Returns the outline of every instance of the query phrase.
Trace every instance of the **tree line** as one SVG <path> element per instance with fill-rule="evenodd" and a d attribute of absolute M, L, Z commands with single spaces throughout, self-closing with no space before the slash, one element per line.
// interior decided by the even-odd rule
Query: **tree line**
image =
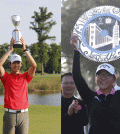
<path fill-rule="evenodd" d="M 53 13 L 51 12 L 47 13 L 47 7 L 39 7 L 40 12 L 38 12 L 34 11 L 34 15 L 31 17 L 33 20 L 34 21 L 29 23 L 33 26 L 30 26 L 30 28 L 36 32 L 38 37 L 38 42 L 34 43 L 29 46 L 26 45 L 26 46 L 28 50 L 31 54 L 35 60 L 37 64 L 36 74 L 37 73 L 45 74 L 44 73 L 44 72 L 49 73 L 60 73 L 61 71 L 61 44 L 51 43 L 53 44 L 47 44 L 45 41 L 49 39 L 50 40 L 54 40 L 57 38 L 54 36 L 49 36 L 49 33 L 53 26 L 56 25 L 56 22 L 52 20 Z M 17 53 L 17 54 L 21 55 L 23 64 L 21 68 L 21 72 L 24 72 L 28 70 L 30 66 L 30 65 L 27 58 L 25 54 L 23 54 L 23 50 L 19 48 L 15 48 L 13 53 Z M 10 44 L 6 43 L 5 43 L 1 45 L 0 46 L 0 57 L 1 57 L 9 50 Z M 10 68 L 8 64 L 9 60 L 7 58 L 7 60 L 3 66 L 4 66 L 5 70 L 10 72 Z"/>
<path fill-rule="evenodd" d="M 61 45 L 57 45 L 56 43 L 53 43 L 49 45 L 46 42 L 44 45 L 44 49 L 45 53 L 44 51 L 43 62 L 43 66 L 44 70 L 43 75 L 45 71 L 47 73 L 60 73 L 61 71 Z M 34 44 L 29 45 L 31 46 L 26 45 L 26 46 L 28 50 L 31 54 L 35 60 L 37 64 L 36 74 L 37 73 L 42 73 L 42 64 L 40 60 L 40 55 L 38 43 L 34 43 Z M 14 48 L 14 50 L 12 54 L 16 53 L 20 55 L 22 58 L 22 63 L 23 63 L 21 68 L 21 72 L 24 72 L 28 70 L 30 66 L 29 62 L 25 54 L 24 54 L 22 49 L 20 48 Z M 10 48 L 10 44 L 6 43 L 5 43 L 1 45 L 0 46 L 0 57 L 2 57 L 9 49 Z M 10 69 L 8 62 L 9 64 L 9 60 L 10 56 L 6 61 L 3 66 L 4 66 L 5 70 L 9 72 L 11 71 L 11 67 Z M 41 52 L 42 54 L 42 51 Z"/>

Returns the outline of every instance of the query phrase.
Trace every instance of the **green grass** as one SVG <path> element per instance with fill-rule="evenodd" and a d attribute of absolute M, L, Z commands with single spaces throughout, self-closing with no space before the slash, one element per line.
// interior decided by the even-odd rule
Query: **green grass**
<path fill-rule="evenodd" d="M 49 79 L 53 79 L 60 78 L 61 80 L 61 74 L 49 74 L 45 73 L 44 75 L 38 74 L 35 76 L 33 78 L 34 81 L 39 81 Z"/>
<path fill-rule="evenodd" d="M 39 75 L 35 76 L 34 77 L 31 81 L 28 86 L 29 92 L 30 93 L 31 92 L 35 92 L 36 90 L 39 91 L 37 90 L 42 91 L 40 90 L 44 91 L 47 91 L 48 93 L 48 91 L 52 93 L 53 92 L 60 92 L 61 90 L 61 77 L 60 76 L 62 75 L 58 74 L 47 74 L 43 75 L 37 74 Z"/>
<path fill-rule="evenodd" d="M 61 134 L 61 107 L 59 106 L 53 106 L 37 105 L 30 105 L 29 108 L 29 134 Z M 3 121 L 4 109 L 3 105 L 0 105 L 0 119 L 1 123 L 0 128 L 0 134 L 2 134 L 2 127 Z"/>
<path fill-rule="evenodd" d="M 46 74 L 42 75 L 38 74 L 37 75 L 33 77 L 33 78 L 29 84 L 28 87 L 28 92 L 31 93 L 37 93 L 41 94 L 56 93 L 61 92 L 61 75 L 59 74 Z M 0 94 L 4 94 L 4 88 L 2 83 L 0 80 Z"/>

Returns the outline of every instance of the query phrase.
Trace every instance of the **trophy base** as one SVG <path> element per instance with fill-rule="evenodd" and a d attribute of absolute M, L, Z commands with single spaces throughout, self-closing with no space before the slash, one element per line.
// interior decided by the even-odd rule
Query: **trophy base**
<path fill-rule="evenodd" d="M 17 44 L 13 44 L 13 48 L 22 48 L 23 46 L 24 45 Z"/>

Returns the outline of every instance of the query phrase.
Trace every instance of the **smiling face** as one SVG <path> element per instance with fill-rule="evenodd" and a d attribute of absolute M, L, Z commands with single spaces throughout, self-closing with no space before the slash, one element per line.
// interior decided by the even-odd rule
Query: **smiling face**
<path fill-rule="evenodd" d="M 76 86 L 73 79 L 71 75 L 66 75 L 62 78 L 62 82 L 61 86 L 62 90 L 62 94 L 65 98 L 69 98 L 73 96 L 74 91 L 76 88 Z"/>
<path fill-rule="evenodd" d="M 12 73 L 16 74 L 19 73 L 20 69 L 22 65 L 22 62 L 18 61 L 14 61 L 14 62 L 8 65 L 11 67 L 12 71 Z"/>
<path fill-rule="evenodd" d="M 101 70 L 97 73 L 96 78 L 96 82 L 98 85 L 101 91 L 106 92 L 104 91 L 108 91 L 108 92 L 112 90 L 113 86 L 114 81 L 115 83 L 115 79 L 114 75 L 111 75 L 108 71 L 104 70 Z"/>

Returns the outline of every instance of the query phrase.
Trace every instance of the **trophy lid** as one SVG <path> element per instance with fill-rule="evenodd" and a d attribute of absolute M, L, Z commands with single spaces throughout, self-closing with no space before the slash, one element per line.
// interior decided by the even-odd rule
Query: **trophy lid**
<path fill-rule="evenodd" d="M 20 22 L 20 16 L 18 15 L 14 15 L 12 16 L 11 17 L 12 21 L 14 25 L 14 26 L 18 26 Z"/>

